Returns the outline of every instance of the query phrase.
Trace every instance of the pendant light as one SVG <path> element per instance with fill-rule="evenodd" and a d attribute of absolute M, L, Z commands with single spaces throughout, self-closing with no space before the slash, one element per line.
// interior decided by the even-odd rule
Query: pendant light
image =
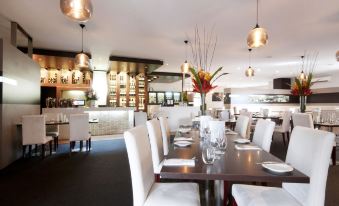
<path fill-rule="evenodd" d="M 187 60 L 187 52 L 188 40 L 186 40 L 184 41 L 185 45 L 185 61 L 181 66 L 181 71 L 183 74 L 188 73 L 190 65 L 189 64 Z"/>
<path fill-rule="evenodd" d="M 266 45 L 268 40 L 268 35 L 266 29 L 260 27 L 258 23 L 259 7 L 259 0 L 257 0 L 257 17 L 256 15 L 257 21 L 256 25 L 249 33 L 247 39 L 247 43 L 250 48 L 257 48 Z"/>
<path fill-rule="evenodd" d="M 299 79 L 302 80 L 306 80 L 307 79 L 307 75 L 305 74 L 303 70 L 304 70 L 304 56 L 301 56 L 302 62 L 302 70 L 299 76 Z"/>
<path fill-rule="evenodd" d="M 339 51 L 337 51 L 336 54 L 336 59 L 339 63 Z"/>
<path fill-rule="evenodd" d="M 245 71 L 245 75 L 248 77 L 253 77 L 254 75 L 254 71 L 251 66 L 251 53 L 252 49 L 250 48 L 248 49 L 249 53 L 249 66 L 247 70 Z"/>
<path fill-rule="evenodd" d="M 83 30 L 85 26 L 84 24 L 80 24 L 80 26 L 82 30 L 82 38 L 81 38 L 82 40 L 81 53 L 80 53 L 75 56 L 75 67 L 81 69 L 88 69 L 89 67 L 89 58 L 83 51 Z"/>
<path fill-rule="evenodd" d="M 75 21 L 81 22 L 85 22 L 89 20 L 92 15 L 93 11 L 92 5 L 90 0 L 60 0 L 60 8 L 63 14 Z"/>

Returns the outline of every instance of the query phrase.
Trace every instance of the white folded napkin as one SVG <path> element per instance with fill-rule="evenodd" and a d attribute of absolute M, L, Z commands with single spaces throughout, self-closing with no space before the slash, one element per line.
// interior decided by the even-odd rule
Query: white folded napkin
<path fill-rule="evenodd" d="M 175 136 L 174 141 L 193 141 L 193 138 L 191 137 L 176 137 Z"/>
<path fill-rule="evenodd" d="M 179 132 L 183 133 L 187 133 L 191 131 L 191 128 L 181 128 L 180 127 Z"/>
<path fill-rule="evenodd" d="M 262 150 L 260 147 L 252 145 L 235 145 L 235 149 L 240 150 Z"/>
<path fill-rule="evenodd" d="M 193 159 L 184 159 L 175 158 L 171 159 L 165 159 L 163 163 L 163 166 L 185 166 L 194 167 L 195 165 L 195 160 Z"/>
<path fill-rule="evenodd" d="M 229 131 L 225 133 L 229 135 L 235 135 L 239 133 L 233 131 Z"/>
<path fill-rule="evenodd" d="M 181 140 L 183 141 L 175 141 L 174 144 L 175 146 L 182 147 L 186 147 L 191 145 L 192 143 L 192 141 L 185 141 Z"/>

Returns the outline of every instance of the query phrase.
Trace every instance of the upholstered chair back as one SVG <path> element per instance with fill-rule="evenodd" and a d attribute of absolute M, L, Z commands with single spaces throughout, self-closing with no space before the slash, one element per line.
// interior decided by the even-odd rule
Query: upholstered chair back
<path fill-rule="evenodd" d="M 270 151 L 271 144 L 272 140 L 272 136 L 274 131 L 275 125 L 275 123 L 269 120 L 259 119 L 256 124 L 255 130 L 253 136 L 253 142 L 259 146 L 264 150 L 268 152 Z"/>

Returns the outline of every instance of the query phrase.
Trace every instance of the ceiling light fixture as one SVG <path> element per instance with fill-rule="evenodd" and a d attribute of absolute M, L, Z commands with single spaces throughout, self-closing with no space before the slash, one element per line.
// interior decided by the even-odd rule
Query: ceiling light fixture
<path fill-rule="evenodd" d="M 60 8 L 63 14 L 75 21 L 81 22 L 85 22 L 89 20 L 92 15 L 93 11 L 92 5 L 90 0 L 60 0 Z"/>
<path fill-rule="evenodd" d="M 249 53 L 249 66 L 247 70 L 246 69 L 245 74 L 247 77 L 251 77 L 254 76 L 254 71 L 251 66 L 251 53 L 252 49 L 250 48 L 248 49 Z"/>
<path fill-rule="evenodd" d="M 257 0 L 257 14 L 256 18 L 257 22 L 255 27 L 249 32 L 247 39 L 247 43 L 250 48 L 257 48 L 266 45 L 268 40 L 268 35 L 266 29 L 260 27 L 258 23 L 259 9 L 259 0 Z"/>
<path fill-rule="evenodd" d="M 83 30 L 85 26 L 84 24 L 80 24 L 80 26 L 82 30 L 82 38 L 81 36 L 82 41 L 81 48 L 81 52 L 75 56 L 75 67 L 80 69 L 85 70 L 89 68 L 89 58 L 83 51 Z"/>
<path fill-rule="evenodd" d="M 184 41 L 185 45 L 185 61 L 181 66 L 181 72 L 184 73 L 188 73 L 190 65 L 189 64 L 187 60 L 187 52 L 188 40 L 186 40 Z"/>
<path fill-rule="evenodd" d="M 302 70 L 299 76 L 299 79 L 302 80 L 306 80 L 307 78 L 307 76 L 304 72 L 304 56 L 301 56 L 302 62 Z"/>

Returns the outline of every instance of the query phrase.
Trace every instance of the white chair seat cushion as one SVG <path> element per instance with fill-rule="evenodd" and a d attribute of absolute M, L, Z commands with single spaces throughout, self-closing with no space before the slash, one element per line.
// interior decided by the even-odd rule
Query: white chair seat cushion
<path fill-rule="evenodd" d="M 281 188 L 247 185 L 235 184 L 232 188 L 232 194 L 238 206 L 300 206 L 301 204 L 285 190 Z"/>
<path fill-rule="evenodd" d="M 59 136 L 59 132 L 55 132 L 49 131 L 51 132 L 46 132 L 46 135 L 49 136 L 55 137 Z"/>
<path fill-rule="evenodd" d="M 154 183 L 149 193 L 146 201 L 144 206 L 172 206 L 176 205 L 185 206 L 200 206 L 200 201 L 199 188 L 196 183 Z"/>
<path fill-rule="evenodd" d="M 24 144 L 22 145 L 32 145 L 39 144 L 37 145 L 44 144 L 48 143 L 48 142 L 53 140 L 52 136 L 45 136 L 43 140 L 35 141 L 37 139 L 33 139 L 30 141 L 28 141 Z"/>

